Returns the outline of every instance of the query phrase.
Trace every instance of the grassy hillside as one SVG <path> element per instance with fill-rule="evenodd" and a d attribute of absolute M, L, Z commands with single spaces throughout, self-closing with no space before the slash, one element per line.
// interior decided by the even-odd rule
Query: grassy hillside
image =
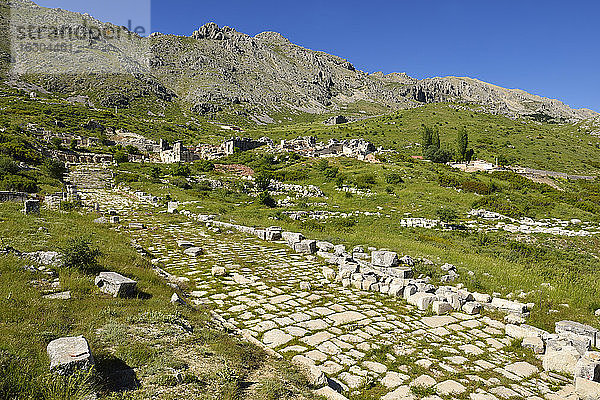
<path fill-rule="evenodd" d="M 81 215 L 77 212 L 63 213 L 43 211 L 41 216 L 25 216 L 20 213 L 16 204 L 1 204 L 0 209 L 0 247 L 10 246 L 21 251 L 54 250 L 66 248 L 69 239 L 83 237 L 91 239 L 91 245 L 102 252 L 98 269 L 116 271 L 138 281 L 138 292 L 131 298 L 114 298 L 99 291 L 93 283 L 94 275 L 78 269 L 57 268 L 61 290 L 70 290 L 72 298 L 68 300 L 51 300 L 42 297 L 46 275 L 27 271 L 22 267 L 28 262 L 13 255 L 0 255 L 0 392 L 0 398 L 10 400 L 64 400 L 83 399 L 86 392 L 97 390 L 101 399 L 175 399 L 185 397 L 199 399 L 271 399 L 280 398 L 313 399 L 307 381 L 286 363 L 272 359 L 256 347 L 240 341 L 220 328 L 210 319 L 210 309 L 171 305 L 169 300 L 174 291 L 150 267 L 150 263 L 136 252 L 129 242 L 128 235 L 92 222 L 93 215 Z M 89 341 L 97 368 L 95 375 L 80 374 L 70 378 L 59 378 L 48 373 L 47 344 L 56 337 L 83 335 Z M 134 379 L 123 370 L 135 369 Z M 250 388 L 247 382 L 249 375 L 253 381 Z M 136 389 L 128 392 L 120 392 L 123 388 Z"/>

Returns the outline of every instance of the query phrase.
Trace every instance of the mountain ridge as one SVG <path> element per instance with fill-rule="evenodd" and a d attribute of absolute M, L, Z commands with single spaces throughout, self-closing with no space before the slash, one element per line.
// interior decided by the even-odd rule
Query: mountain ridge
<path fill-rule="evenodd" d="M 42 62 L 31 57 L 19 65 L 24 70 L 13 71 L 11 78 L 34 77 L 42 87 L 59 79 L 63 90 L 79 94 L 92 94 L 104 106 L 127 106 L 133 101 L 141 98 L 167 102 L 178 101 L 198 115 L 213 116 L 219 113 L 233 113 L 254 122 L 269 123 L 273 114 L 323 114 L 341 112 L 351 106 L 375 105 L 384 112 L 432 103 L 477 103 L 487 112 L 517 118 L 525 117 L 563 123 L 573 123 L 600 118 L 600 113 L 587 109 L 575 109 L 558 100 L 530 94 L 520 89 L 509 89 L 468 77 L 432 77 L 419 80 L 404 73 L 368 73 L 357 69 L 347 59 L 320 51 L 311 50 L 293 43 L 278 32 L 267 31 L 251 36 L 228 26 L 220 27 L 212 21 L 201 26 L 188 37 L 154 32 L 148 38 L 136 37 L 127 41 L 111 42 L 102 38 L 79 44 L 73 60 L 68 62 L 52 55 L 42 61 L 48 65 L 64 63 L 65 72 L 74 66 L 84 69 L 78 78 L 72 80 L 29 73 L 24 66 Z M 91 16 L 59 9 L 47 9 L 27 0 L 5 2 L 13 13 L 28 11 L 27 17 L 39 24 L 62 18 L 72 24 L 101 24 Z M 125 70 L 134 95 L 118 92 L 119 85 L 106 85 L 106 79 L 95 74 L 96 70 L 110 74 L 116 64 Z M 90 93 L 88 80 L 94 80 L 99 93 Z M 126 27 L 114 27 L 125 31 Z"/>

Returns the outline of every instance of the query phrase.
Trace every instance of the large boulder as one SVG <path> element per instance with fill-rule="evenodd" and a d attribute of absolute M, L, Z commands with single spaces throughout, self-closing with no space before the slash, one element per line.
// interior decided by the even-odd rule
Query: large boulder
<path fill-rule="evenodd" d="M 47 352 L 50 362 L 50 370 L 61 375 L 67 375 L 79 370 L 88 370 L 94 366 L 94 360 L 90 348 L 86 339 L 82 336 L 64 337 L 51 341 L 47 346 Z"/>
<path fill-rule="evenodd" d="M 132 295 L 135 291 L 137 282 L 115 272 L 101 272 L 95 279 L 95 285 L 103 292 L 113 295 L 115 297 Z"/>

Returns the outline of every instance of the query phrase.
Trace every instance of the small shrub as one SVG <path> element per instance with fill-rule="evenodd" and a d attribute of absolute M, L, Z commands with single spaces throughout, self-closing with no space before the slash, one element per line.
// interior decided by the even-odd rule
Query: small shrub
<path fill-rule="evenodd" d="M 35 193 L 39 191 L 39 187 L 34 179 L 19 175 L 6 175 L 0 182 L 0 189 L 8 191 L 17 191 L 31 193 Z"/>
<path fill-rule="evenodd" d="M 171 180 L 171 184 L 182 189 L 191 189 L 192 187 L 190 183 L 186 179 L 182 177 L 179 177 Z"/>
<path fill-rule="evenodd" d="M 399 173 L 395 173 L 393 172 L 388 174 L 387 174 L 385 178 L 387 184 L 394 185 L 400 184 L 405 182 L 404 181 L 402 177 Z"/>
<path fill-rule="evenodd" d="M 62 181 L 64 174 L 68 171 L 65 165 L 62 161 L 56 160 L 47 159 L 44 163 L 44 169 L 47 174 L 52 178 L 57 179 Z"/>
<path fill-rule="evenodd" d="M 272 177 L 273 176 L 269 173 L 265 172 L 259 172 L 261 173 L 257 173 L 254 177 L 254 184 L 257 190 L 261 191 L 265 191 L 268 190 Z"/>
<path fill-rule="evenodd" d="M 361 175 L 358 175 L 355 179 L 355 184 L 357 188 L 362 189 L 367 189 L 369 188 L 376 183 L 375 177 L 373 175 L 369 174 L 365 174 Z"/>
<path fill-rule="evenodd" d="M 273 208 L 277 206 L 276 202 L 273 198 L 267 191 L 262 191 L 259 195 L 257 199 L 258 203 L 268 207 Z"/>
<path fill-rule="evenodd" d="M 449 223 L 454 221 L 458 219 L 458 214 L 455 210 L 451 209 L 441 208 L 436 211 L 436 215 L 438 219 L 444 222 Z"/>
<path fill-rule="evenodd" d="M 63 251 L 64 254 L 63 259 L 63 267 L 76 269 L 88 274 L 92 274 L 99 271 L 98 259 L 102 254 L 98 248 L 92 246 L 89 239 L 82 237 L 77 237 L 69 240 Z"/>
<path fill-rule="evenodd" d="M 188 177 L 191 173 L 190 168 L 189 166 L 182 164 L 178 164 L 174 165 L 171 170 L 171 174 L 174 176 L 184 177 Z"/>
<path fill-rule="evenodd" d="M 200 160 L 193 163 L 193 169 L 199 172 L 210 172 L 214 170 L 214 163 L 210 161 L 206 160 Z"/>

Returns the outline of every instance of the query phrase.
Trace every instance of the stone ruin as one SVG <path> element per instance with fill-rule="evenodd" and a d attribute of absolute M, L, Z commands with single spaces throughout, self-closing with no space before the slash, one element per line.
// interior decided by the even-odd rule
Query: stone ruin
<path fill-rule="evenodd" d="M 110 294 L 114 297 L 120 297 L 130 296 L 135 293 L 137 282 L 122 275 L 115 272 L 101 272 L 95 279 L 94 283 L 104 293 Z"/>
<path fill-rule="evenodd" d="M 86 371 L 94 367 L 94 360 L 87 340 L 82 336 L 64 337 L 53 340 L 47 346 L 47 352 L 50 362 L 50 370 L 60 375 L 69 375 L 79 370 Z"/>

